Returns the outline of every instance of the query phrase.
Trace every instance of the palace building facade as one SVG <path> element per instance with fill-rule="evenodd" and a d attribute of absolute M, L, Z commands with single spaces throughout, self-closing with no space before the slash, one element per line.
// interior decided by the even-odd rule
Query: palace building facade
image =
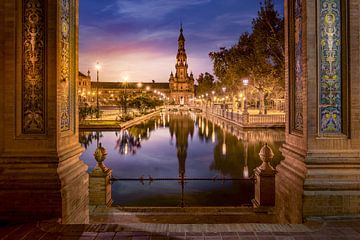
<path fill-rule="evenodd" d="M 194 78 L 192 72 L 189 76 L 188 71 L 187 57 L 185 49 L 185 39 L 183 34 L 183 30 L 182 25 L 180 29 L 180 34 L 178 40 L 178 52 L 176 58 L 177 61 L 175 66 L 176 70 L 175 77 L 172 71 L 169 78 L 170 94 L 170 98 L 177 104 L 182 105 L 189 104 L 190 100 L 194 97 Z"/>

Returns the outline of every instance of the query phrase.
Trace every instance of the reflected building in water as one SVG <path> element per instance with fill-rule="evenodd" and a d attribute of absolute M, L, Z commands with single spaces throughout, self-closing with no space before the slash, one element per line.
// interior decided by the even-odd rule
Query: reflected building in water
<path fill-rule="evenodd" d="M 168 182 L 158 186 L 158 181 L 153 179 L 154 175 L 160 178 L 166 177 L 177 180 L 181 185 L 181 206 L 190 205 L 197 203 L 207 206 L 219 205 L 227 206 L 250 205 L 254 194 L 253 175 L 253 170 L 261 164 L 258 153 L 263 144 L 259 139 L 265 139 L 275 150 L 274 166 L 280 161 L 281 155 L 278 149 L 284 139 L 284 133 L 277 130 L 245 130 L 210 116 L 184 111 L 177 112 L 163 112 L 137 125 L 118 132 L 89 133 L 81 138 L 91 141 L 82 144 L 92 146 L 86 151 L 94 151 L 98 136 L 105 136 L 100 138 L 110 151 L 110 156 L 107 162 L 113 172 L 121 187 L 113 187 L 113 200 L 116 204 L 135 205 L 133 194 L 138 195 L 138 201 L 145 205 L 160 206 L 165 202 L 170 206 L 174 206 L 170 196 L 178 190 L 178 185 L 164 192 L 164 187 L 171 183 Z M 133 179 L 136 183 L 140 178 L 143 182 L 150 181 L 152 190 L 142 189 L 138 194 L 125 189 L 123 179 Z M 102 197 L 108 195 L 108 187 L 107 191 L 100 195 L 100 200 L 107 204 L 111 201 Z M 106 183 L 110 175 L 106 174 L 99 176 L 103 178 L 102 183 Z M 100 192 L 93 188 L 91 195 L 98 196 L 93 193 Z M 190 179 L 202 178 L 202 181 L 195 181 Z M 168 145 L 176 147 L 165 150 Z M 221 196 L 228 196 L 226 202 Z M 98 177 L 94 172 L 93 177 Z M 91 153 L 90 158 L 94 161 Z"/>
<path fill-rule="evenodd" d="M 189 135 L 192 139 L 194 132 L 194 121 L 189 117 L 187 113 L 183 112 L 177 112 L 179 113 L 175 113 L 170 116 L 169 130 L 170 132 L 171 138 L 172 140 L 175 135 L 176 142 L 177 156 L 179 164 L 179 176 L 184 176 L 185 174 L 185 170 L 186 170 L 185 166 L 187 155 L 188 145 L 188 141 Z"/>

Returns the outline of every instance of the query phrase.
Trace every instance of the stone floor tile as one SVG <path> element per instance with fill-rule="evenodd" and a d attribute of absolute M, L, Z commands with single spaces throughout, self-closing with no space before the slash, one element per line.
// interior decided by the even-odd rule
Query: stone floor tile
<path fill-rule="evenodd" d="M 143 231 L 136 231 L 132 232 L 132 235 L 135 236 L 147 236 L 151 235 L 151 233 Z"/>
<path fill-rule="evenodd" d="M 239 237 L 237 236 L 222 236 L 222 239 L 225 240 L 239 240 Z"/>
<path fill-rule="evenodd" d="M 65 225 L 61 230 L 61 232 L 67 233 L 72 232 L 77 232 L 75 233 L 84 232 L 86 228 L 86 226 L 85 225 L 75 224 L 68 224 L 70 225 Z"/>
<path fill-rule="evenodd" d="M 205 237 L 208 236 L 220 236 L 221 234 L 217 232 L 205 232 L 203 233 Z"/>
<path fill-rule="evenodd" d="M 5 236 L 3 236 L 2 240 L 15 240 L 24 238 L 24 237 L 35 229 L 36 229 L 36 225 L 34 224 L 25 224 L 27 225 L 23 225 L 17 228 L 13 231 L 12 231 L 8 234 Z"/>
<path fill-rule="evenodd" d="M 243 236 L 255 236 L 255 233 L 253 232 L 237 232 L 237 233 L 240 237 Z"/>
<path fill-rule="evenodd" d="M 169 240 L 170 238 L 170 237 L 162 235 L 152 235 L 150 239 L 153 240 Z M 177 238 L 172 238 L 175 239 Z"/>
<path fill-rule="evenodd" d="M 271 236 L 267 236 L 263 235 L 264 236 L 257 236 L 257 239 L 260 240 L 276 240 L 276 238 L 275 237 L 270 235 Z"/>
<path fill-rule="evenodd" d="M 205 240 L 222 240 L 223 238 L 219 235 L 217 236 L 205 236 Z"/>
<path fill-rule="evenodd" d="M 41 237 L 42 237 L 47 233 L 43 231 L 38 229 L 34 229 L 34 231 L 32 231 L 23 238 L 22 240 L 28 240 L 41 239 Z"/>
<path fill-rule="evenodd" d="M 114 236 L 115 236 L 115 232 L 100 232 L 95 239 L 96 240 L 113 240 Z"/>
<path fill-rule="evenodd" d="M 347 227 L 343 227 L 345 228 L 337 229 L 337 231 L 339 234 L 340 235 L 344 235 L 349 236 L 347 235 L 352 235 L 356 236 L 359 235 L 359 232 L 353 229 L 354 228 Z"/>
<path fill-rule="evenodd" d="M 131 234 L 129 235 L 118 235 L 118 234 L 117 232 L 113 239 L 114 240 L 131 240 L 132 239 L 132 235 Z"/>
<path fill-rule="evenodd" d="M 174 237 L 169 237 L 169 240 L 185 240 L 186 238 L 186 236 L 172 236 Z"/>
<path fill-rule="evenodd" d="M 145 236 L 143 235 L 140 236 L 139 234 L 138 236 L 134 236 L 133 235 L 132 240 L 150 240 L 150 235 Z"/>
<path fill-rule="evenodd" d="M 239 236 L 239 239 L 242 240 L 256 240 L 257 239 L 255 235 L 253 236 Z"/>
<path fill-rule="evenodd" d="M 133 235 L 131 231 L 122 231 L 121 232 L 117 232 L 116 231 L 115 236 L 132 236 Z"/>
<path fill-rule="evenodd" d="M 222 237 L 223 235 L 223 237 L 226 236 L 238 236 L 237 232 L 222 232 L 220 233 Z"/>
<path fill-rule="evenodd" d="M 278 236 L 274 235 L 275 239 L 278 240 L 295 240 L 294 237 L 290 236 Z"/>
<path fill-rule="evenodd" d="M 93 240 L 96 238 L 89 236 L 81 236 L 77 239 L 80 240 Z"/>
<path fill-rule="evenodd" d="M 18 228 L 22 226 L 6 226 L 0 225 L 0 236 L 3 236 L 1 237 L 9 235 L 10 233 L 14 231 Z"/>
<path fill-rule="evenodd" d="M 205 239 L 204 236 L 186 236 L 186 238 L 184 239 L 189 240 L 204 240 Z"/>
<path fill-rule="evenodd" d="M 131 240 L 132 238 L 132 236 L 120 236 L 114 235 L 116 236 L 112 239 L 115 240 Z"/>
<path fill-rule="evenodd" d="M 271 232 L 256 232 L 256 235 L 259 236 L 273 236 L 273 233 Z"/>
<path fill-rule="evenodd" d="M 296 240 L 313 240 L 312 236 L 310 235 L 302 235 L 304 236 L 297 235 L 299 236 L 294 236 L 292 237 Z"/>
<path fill-rule="evenodd" d="M 171 236 L 175 236 L 173 237 L 180 236 L 185 236 L 185 232 L 170 232 L 166 235 Z"/>
<path fill-rule="evenodd" d="M 61 235 L 60 235 L 57 233 L 47 233 L 38 240 L 57 240 L 61 239 Z"/>
<path fill-rule="evenodd" d="M 201 232 L 186 232 L 186 236 L 203 236 L 203 233 Z"/>
<path fill-rule="evenodd" d="M 272 235 L 276 237 L 287 236 L 291 236 L 292 234 L 288 232 L 272 232 Z"/>
<path fill-rule="evenodd" d="M 94 237 L 94 238 L 99 234 L 96 232 L 83 232 L 82 231 L 81 236 L 88 237 Z"/>

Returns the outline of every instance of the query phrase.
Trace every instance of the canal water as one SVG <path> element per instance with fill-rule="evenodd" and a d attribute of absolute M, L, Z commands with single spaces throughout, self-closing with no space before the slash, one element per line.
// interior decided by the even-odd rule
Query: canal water
<path fill-rule="evenodd" d="M 120 180 L 112 182 L 112 198 L 114 204 L 125 206 L 236 206 L 251 205 L 251 200 L 254 196 L 254 182 L 252 178 L 253 170 L 262 163 L 258 155 L 263 144 L 268 143 L 273 150 L 275 155 L 271 164 L 275 167 L 282 158 L 279 149 L 284 140 L 284 130 L 267 129 L 243 130 L 236 126 L 206 115 L 179 111 L 180 112 L 161 113 L 146 121 L 128 129 L 119 131 L 80 132 L 80 141 L 86 150 L 80 158 L 89 166 L 89 173 L 96 165 L 93 153 L 99 143 L 107 150 L 108 154 L 104 164 L 113 171 L 113 177 Z M 152 181 L 141 181 L 137 179 L 156 179 Z M 169 180 L 156 180 L 163 177 Z M 128 181 L 132 179 L 137 181 Z"/>

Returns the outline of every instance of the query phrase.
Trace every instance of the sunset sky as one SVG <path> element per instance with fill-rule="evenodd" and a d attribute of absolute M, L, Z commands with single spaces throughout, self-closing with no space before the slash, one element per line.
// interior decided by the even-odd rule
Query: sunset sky
<path fill-rule="evenodd" d="M 251 30 L 251 20 L 256 16 L 261 0 L 101 0 L 80 0 L 80 40 L 79 47 L 80 71 L 84 72 L 91 71 L 94 81 L 95 65 L 97 61 L 101 64 L 100 81 L 121 81 L 126 77 L 133 82 L 147 82 L 153 80 L 157 82 L 167 82 L 171 71 L 175 71 L 175 59 L 177 51 L 177 41 L 181 21 L 183 24 L 189 68 L 194 73 L 195 79 L 202 72 L 212 72 L 212 65 L 207 53 L 217 50 L 221 47 L 229 47 L 235 44 L 242 32 Z M 280 14 L 283 14 L 283 0 L 273 0 Z"/>

